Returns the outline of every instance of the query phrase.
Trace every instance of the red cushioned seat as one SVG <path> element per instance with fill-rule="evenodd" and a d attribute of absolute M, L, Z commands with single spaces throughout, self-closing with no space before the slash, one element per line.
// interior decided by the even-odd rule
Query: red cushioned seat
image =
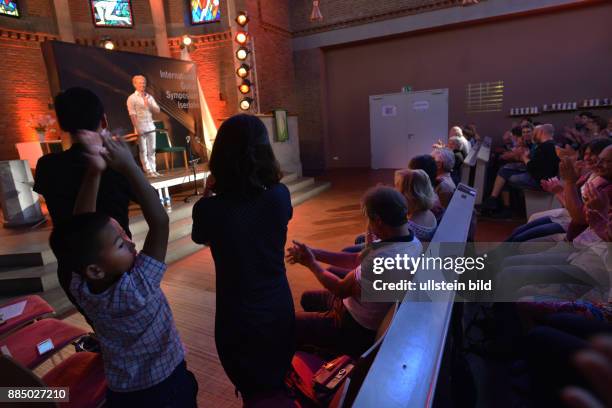
<path fill-rule="evenodd" d="M 69 403 L 59 403 L 60 407 L 65 408 L 94 408 L 101 405 L 105 398 L 107 387 L 101 354 L 88 352 L 79 352 L 70 356 L 48 372 L 42 378 L 46 385 L 53 387 L 69 387 Z"/>
<path fill-rule="evenodd" d="M 54 314 L 54 309 L 44 300 L 40 297 L 36 295 L 31 295 L 12 300 L 0 306 L 3 307 L 26 300 L 26 304 L 23 313 L 20 315 L 7 320 L 4 324 L 0 325 L 0 336 L 3 336 L 20 327 L 46 315 Z"/>
<path fill-rule="evenodd" d="M 72 341 L 86 334 L 87 331 L 59 320 L 51 318 L 37 321 L 13 333 L 4 339 L 0 340 L 0 346 L 5 346 L 15 360 L 31 369 L 38 365 Z M 54 348 L 41 356 L 38 352 L 37 345 L 47 339 L 51 339 L 53 343 Z"/>

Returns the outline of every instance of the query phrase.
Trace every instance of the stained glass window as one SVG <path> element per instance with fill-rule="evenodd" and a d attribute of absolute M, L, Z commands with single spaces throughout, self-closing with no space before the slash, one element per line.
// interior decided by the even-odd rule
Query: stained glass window
<path fill-rule="evenodd" d="M 100 27 L 133 27 L 133 22 L 131 4 L 131 0 L 90 0 L 94 22 L 94 25 Z"/>
<path fill-rule="evenodd" d="M 2 15 L 14 17 L 20 17 L 19 9 L 18 8 L 17 1 L 15 0 L 0 0 L 0 15 Z"/>
<path fill-rule="evenodd" d="M 191 20 L 192 24 L 199 24 L 212 22 L 219 21 L 221 14 L 219 4 L 219 0 L 190 0 L 191 14 Z"/>

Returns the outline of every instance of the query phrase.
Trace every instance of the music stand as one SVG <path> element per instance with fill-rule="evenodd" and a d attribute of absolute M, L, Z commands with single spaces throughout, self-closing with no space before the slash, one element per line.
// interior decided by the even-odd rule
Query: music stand
<path fill-rule="evenodd" d="M 194 192 L 188 196 L 183 200 L 185 203 L 189 203 L 193 197 L 198 197 L 199 195 L 197 184 L 197 164 L 200 160 L 200 158 L 193 158 L 193 155 L 191 145 L 191 136 L 187 134 L 186 139 L 186 145 L 189 165 L 193 173 L 193 178 Z"/>

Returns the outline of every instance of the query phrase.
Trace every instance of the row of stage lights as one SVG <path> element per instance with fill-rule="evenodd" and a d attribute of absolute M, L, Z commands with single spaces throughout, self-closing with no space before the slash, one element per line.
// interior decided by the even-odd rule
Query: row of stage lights
<path fill-rule="evenodd" d="M 240 94 L 244 96 L 239 104 L 240 109 L 246 111 L 251 108 L 253 101 L 252 97 L 246 96 L 252 91 L 252 84 L 248 77 L 252 67 L 246 62 L 251 52 L 247 46 L 249 40 L 249 36 L 245 26 L 249 23 L 249 19 L 245 11 L 239 11 L 235 20 L 240 28 L 236 33 L 234 38 L 239 46 L 235 54 L 236 57 L 240 63 L 240 65 L 236 70 L 237 76 L 242 80 L 238 88 Z"/>

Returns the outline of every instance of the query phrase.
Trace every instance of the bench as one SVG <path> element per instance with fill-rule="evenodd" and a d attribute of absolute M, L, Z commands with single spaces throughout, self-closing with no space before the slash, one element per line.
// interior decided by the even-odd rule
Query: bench
<path fill-rule="evenodd" d="M 359 390 L 353 406 L 359 408 L 366 408 L 377 406 L 388 408 L 413 407 L 427 407 L 432 406 L 454 304 L 454 292 L 437 292 L 434 296 L 436 301 L 424 301 L 425 293 L 416 291 L 407 293 L 388 330 L 380 349 Z M 477 191 L 460 183 L 449 204 L 444 216 L 427 250 L 427 256 L 463 256 Z M 425 274 L 418 270 L 414 280 L 425 279 L 443 280 L 441 271 L 429 271 Z M 452 246 L 439 246 L 447 242 L 460 243 Z"/>

